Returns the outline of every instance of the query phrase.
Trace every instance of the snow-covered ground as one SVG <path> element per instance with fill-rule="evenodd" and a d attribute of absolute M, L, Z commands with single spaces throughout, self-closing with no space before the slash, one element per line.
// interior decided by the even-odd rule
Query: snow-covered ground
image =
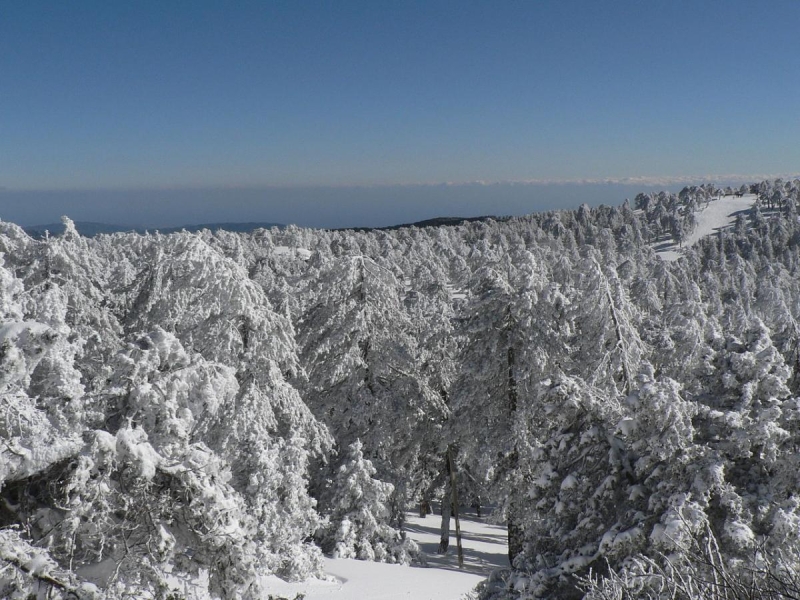
<path fill-rule="evenodd" d="M 715 232 L 720 229 L 731 226 L 734 222 L 738 213 L 749 210 L 755 204 L 756 196 L 751 194 L 740 197 L 734 196 L 723 196 L 710 202 L 704 209 L 696 213 L 697 226 L 693 233 L 684 241 L 683 247 L 689 247 L 702 238 Z M 679 259 L 682 253 L 677 244 L 671 241 L 659 243 L 655 246 L 656 253 L 665 261 L 673 261 Z"/>
<path fill-rule="evenodd" d="M 267 589 L 273 597 L 294 600 L 300 593 L 305 600 L 458 600 L 467 594 L 494 569 L 508 566 L 506 528 L 487 523 L 485 518 L 478 519 L 473 512 L 462 516 L 461 524 L 464 553 L 464 568 L 460 570 L 457 564 L 455 532 L 451 534 L 451 546 L 447 556 L 436 555 L 439 539 L 440 517 L 435 514 L 423 519 L 409 512 L 406 527 L 408 535 L 417 542 L 428 563 L 428 567 L 394 565 L 346 559 L 326 559 L 326 571 L 331 577 L 331 581 L 311 580 L 300 583 L 287 583 L 275 577 L 266 578 Z"/>
<path fill-rule="evenodd" d="M 452 300 L 461 300 L 466 299 L 467 295 L 465 291 L 461 289 L 457 288 L 452 284 L 448 283 L 445 287 L 446 287 L 449 293 Z"/>
<path fill-rule="evenodd" d="M 273 247 L 273 256 L 287 256 L 300 258 L 302 260 L 307 260 L 311 257 L 312 253 L 311 251 L 305 248 L 298 247 L 278 246 Z"/>

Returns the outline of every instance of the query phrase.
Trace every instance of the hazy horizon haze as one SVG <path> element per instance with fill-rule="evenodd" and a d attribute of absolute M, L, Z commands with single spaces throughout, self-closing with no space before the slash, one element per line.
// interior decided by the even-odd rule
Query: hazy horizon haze
<path fill-rule="evenodd" d="M 52 210 L 67 213 L 102 207 L 101 194 L 113 205 L 146 196 L 141 221 L 163 221 L 157 199 L 173 204 L 183 198 L 196 217 L 239 206 L 226 220 L 247 220 L 246 215 L 272 211 L 279 203 L 297 202 L 294 221 L 309 221 L 327 211 L 348 222 L 418 220 L 421 207 L 437 214 L 514 214 L 523 201 L 518 182 L 526 182 L 531 205 L 574 204 L 588 187 L 567 197 L 552 182 L 649 186 L 651 182 L 702 181 L 704 172 L 717 179 L 799 172 L 800 43 L 796 34 L 800 3 L 781 0 L 764 5 L 743 0 L 663 3 L 566 1 L 557 3 L 419 2 L 277 2 L 111 3 L 88 0 L 76 3 L 0 2 L 0 218 L 8 219 L 48 205 L 38 223 Z M 407 211 L 374 212 L 393 203 L 406 204 Z M 461 193 L 432 193 L 445 184 L 456 184 Z M 469 182 L 494 182 L 494 188 Z M 357 214 L 366 206 L 374 215 Z"/>

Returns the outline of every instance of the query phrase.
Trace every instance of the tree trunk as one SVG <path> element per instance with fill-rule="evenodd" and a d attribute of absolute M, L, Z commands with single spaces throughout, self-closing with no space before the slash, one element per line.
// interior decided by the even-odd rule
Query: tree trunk
<path fill-rule="evenodd" d="M 515 503 L 512 495 L 508 510 L 508 546 L 509 560 L 512 567 L 515 557 L 522 552 L 523 529 L 518 525 Z M 512 426 L 516 417 L 518 399 L 517 390 L 517 384 L 515 376 L 515 354 L 513 346 L 509 346 L 507 354 L 508 374 L 508 397 L 509 419 Z M 512 473 L 516 470 L 518 463 L 518 454 L 515 445 L 510 457 L 509 468 Z"/>
<path fill-rule="evenodd" d="M 508 382 L 507 380 L 508 390 L 509 413 L 512 419 L 513 418 L 517 409 L 518 396 L 517 391 L 517 385 L 515 377 L 515 351 L 513 346 L 509 346 L 507 352 Z"/>
<path fill-rule="evenodd" d="M 446 484 L 445 493 L 442 501 L 441 514 L 442 518 L 441 523 L 441 527 L 440 542 L 437 551 L 438 554 L 446 554 L 449 547 L 450 521 L 451 515 L 451 497 L 449 479 Z"/>
<path fill-rule="evenodd" d="M 456 474 L 452 451 L 450 447 L 448 447 L 447 455 L 450 474 L 450 478 L 452 491 L 452 503 L 455 520 L 458 557 L 458 562 L 459 568 L 463 568 L 463 550 L 461 536 L 459 516 L 459 505 L 457 489 Z"/>
<path fill-rule="evenodd" d="M 406 497 L 404 484 L 400 483 L 395 488 L 393 493 L 390 498 L 390 505 L 391 511 L 390 520 L 391 526 L 401 531 L 405 528 L 406 512 L 406 505 L 405 501 Z"/>
<path fill-rule="evenodd" d="M 624 382 L 623 390 L 625 394 L 631 393 L 633 377 L 627 359 L 626 344 L 621 327 L 621 322 L 617 314 L 616 308 L 608 281 L 604 277 L 605 283 L 605 289 L 607 301 L 609 305 L 611 318 L 618 344 L 622 349 L 623 356 L 622 359 L 622 366 Z"/>
<path fill-rule="evenodd" d="M 446 554 L 449 547 L 450 522 L 452 511 L 452 497 L 450 459 L 449 452 L 450 450 L 449 445 L 443 457 L 444 459 L 445 485 L 445 492 L 442 500 L 441 511 L 442 518 L 441 523 L 440 543 L 438 548 L 437 553 L 442 554 Z"/>
<path fill-rule="evenodd" d="M 512 497 L 508 510 L 507 520 L 508 550 L 509 563 L 513 568 L 514 559 L 523 552 L 523 542 L 524 536 L 522 527 L 518 524 L 518 517 L 516 507 L 516 503 Z"/>

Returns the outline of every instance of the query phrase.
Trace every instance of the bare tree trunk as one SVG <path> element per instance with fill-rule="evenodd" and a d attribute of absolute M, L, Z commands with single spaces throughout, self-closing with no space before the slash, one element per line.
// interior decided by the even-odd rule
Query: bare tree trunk
<path fill-rule="evenodd" d="M 459 568 L 463 568 L 463 551 L 460 526 L 459 513 L 459 505 L 457 487 L 455 465 L 453 459 L 451 447 L 448 447 L 447 455 L 450 474 L 450 478 L 452 491 L 452 502 L 456 528 L 456 532 L 458 556 L 458 562 Z"/>
<path fill-rule="evenodd" d="M 508 400 L 509 404 L 508 408 L 512 420 L 516 412 L 518 399 L 517 386 L 515 375 L 515 350 L 513 346 L 509 346 L 507 353 L 507 363 L 508 371 L 507 375 L 508 379 Z"/>
<path fill-rule="evenodd" d="M 430 502 L 426 499 L 422 499 L 419 504 L 419 518 L 425 518 L 431 512 L 430 507 Z"/>
<path fill-rule="evenodd" d="M 514 500 L 512 496 L 508 511 L 508 548 L 510 564 L 513 566 L 513 561 L 516 556 L 522 552 L 523 530 L 518 524 Z M 509 419 L 512 424 L 516 416 L 517 406 L 518 402 L 517 385 L 515 374 L 515 354 L 513 346 L 509 346 L 507 355 L 508 375 L 508 401 Z M 509 469 L 512 473 L 517 467 L 518 463 L 518 454 L 515 445 L 510 457 Z"/>
<path fill-rule="evenodd" d="M 451 493 L 449 488 L 450 484 L 448 479 L 446 483 L 445 493 L 442 501 L 441 512 L 442 519 L 441 524 L 440 544 L 437 550 L 437 554 L 446 554 L 449 547 L 450 524 L 451 512 Z"/>
<path fill-rule="evenodd" d="M 524 535 L 522 527 L 518 523 L 516 502 L 512 499 L 508 508 L 507 522 L 508 550 L 509 563 L 513 567 L 514 560 L 523 550 L 523 543 Z"/>
<path fill-rule="evenodd" d="M 602 267 L 595 261 L 598 271 L 602 276 L 605 289 L 606 300 L 608 301 L 610 315 L 617 340 L 617 344 L 622 350 L 622 366 L 624 382 L 623 390 L 626 394 L 630 393 L 633 379 L 632 369 L 628 363 L 626 340 L 622 330 L 622 323 L 617 313 L 617 310 L 608 280 L 602 271 Z M 665 287 L 665 301 L 666 299 L 666 285 Z"/>

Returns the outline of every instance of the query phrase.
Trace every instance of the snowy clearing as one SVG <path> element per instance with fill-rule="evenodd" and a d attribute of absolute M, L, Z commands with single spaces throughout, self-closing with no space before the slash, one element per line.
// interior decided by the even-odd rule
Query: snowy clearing
<path fill-rule="evenodd" d="M 467 298 L 466 292 L 462 289 L 456 288 L 453 284 L 449 283 L 445 285 L 445 286 L 448 291 L 450 295 L 451 300 L 455 301 L 458 300 L 463 300 Z"/>
<path fill-rule="evenodd" d="M 425 600 L 458 600 L 467 594 L 494 569 L 508 566 L 506 539 L 507 535 L 504 527 L 487 523 L 485 517 L 478 519 L 474 513 L 467 512 L 461 519 L 462 539 L 464 550 L 464 570 L 459 570 L 457 563 L 455 532 L 451 532 L 451 548 L 445 556 L 436 554 L 439 538 L 440 517 L 436 513 L 423 519 L 413 513 L 408 513 L 406 527 L 409 537 L 418 543 L 428 563 L 427 567 L 397 565 L 346 559 L 326 559 L 326 571 L 333 579 L 329 581 L 314 580 L 298 583 L 288 583 L 274 576 L 266 577 L 263 582 L 271 595 L 292 600 L 299 594 L 304 594 L 305 600 L 391 600 L 402 599 Z"/>
<path fill-rule="evenodd" d="M 723 228 L 730 227 L 734 223 L 738 213 L 749 210 L 754 204 L 757 196 L 751 193 L 743 196 L 724 196 L 713 200 L 702 210 L 696 213 L 697 226 L 690 236 L 684 241 L 684 247 L 690 247 L 703 237 L 714 233 Z M 664 261 L 674 261 L 682 256 L 682 251 L 674 241 L 658 243 L 655 247 L 656 252 Z"/>
<path fill-rule="evenodd" d="M 312 253 L 311 251 L 305 248 L 299 247 L 275 246 L 273 249 L 273 256 L 286 256 L 295 257 L 303 260 L 307 260 L 311 257 Z"/>

